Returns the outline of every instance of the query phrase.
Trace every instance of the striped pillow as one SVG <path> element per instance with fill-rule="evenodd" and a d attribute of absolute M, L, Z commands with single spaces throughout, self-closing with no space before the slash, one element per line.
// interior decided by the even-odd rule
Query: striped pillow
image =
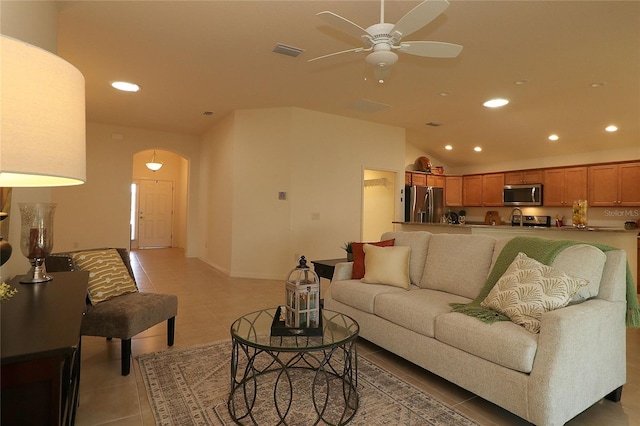
<path fill-rule="evenodd" d="M 107 249 L 105 250 L 96 250 L 73 253 L 72 257 L 80 270 L 89 271 L 88 295 L 92 305 L 109 299 L 113 297 L 133 292 L 137 292 L 137 288 L 118 252 L 114 249 Z"/>

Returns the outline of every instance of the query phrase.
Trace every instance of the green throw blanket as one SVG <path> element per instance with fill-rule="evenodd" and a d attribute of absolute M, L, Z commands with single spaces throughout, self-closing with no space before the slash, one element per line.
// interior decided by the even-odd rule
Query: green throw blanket
<path fill-rule="evenodd" d="M 551 265 L 556 256 L 564 249 L 577 244 L 584 244 L 584 242 L 565 240 L 557 241 L 534 237 L 516 237 L 506 243 L 498 257 L 495 264 L 478 296 L 471 302 L 467 304 L 457 303 L 450 304 L 454 312 L 458 312 L 475 317 L 489 324 L 498 321 L 508 321 L 509 318 L 491 309 L 485 308 L 480 305 L 500 278 L 505 272 L 519 252 L 523 252 L 528 256 L 546 265 Z M 628 262 L 626 268 L 626 298 L 627 302 L 626 323 L 628 327 L 640 327 L 640 308 L 634 282 Z M 588 243 L 603 251 L 616 250 L 616 248 L 604 245 Z"/>

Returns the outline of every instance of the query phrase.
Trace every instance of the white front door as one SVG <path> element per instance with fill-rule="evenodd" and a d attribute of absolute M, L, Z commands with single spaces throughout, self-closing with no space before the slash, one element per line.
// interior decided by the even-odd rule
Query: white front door
<path fill-rule="evenodd" d="M 139 202 L 138 217 L 139 221 L 138 244 L 139 248 L 152 247 L 172 247 L 173 199 L 173 181 L 147 180 L 141 180 L 139 188 Z"/>

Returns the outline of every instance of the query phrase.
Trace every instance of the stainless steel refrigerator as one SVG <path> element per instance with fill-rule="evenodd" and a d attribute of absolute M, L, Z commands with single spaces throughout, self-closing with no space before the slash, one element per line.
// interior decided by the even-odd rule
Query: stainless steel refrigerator
<path fill-rule="evenodd" d="M 444 213 L 444 188 L 413 185 L 405 187 L 405 222 L 435 223 L 439 223 Z"/>

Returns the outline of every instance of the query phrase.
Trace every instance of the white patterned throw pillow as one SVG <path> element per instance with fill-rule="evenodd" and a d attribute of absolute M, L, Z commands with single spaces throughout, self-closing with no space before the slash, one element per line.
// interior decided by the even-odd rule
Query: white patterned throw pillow
<path fill-rule="evenodd" d="M 539 262 L 523 253 L 519 253 L 485 299 L 481 302 L 481 306 L 492 309 L 503 314 L 532 333 L 540 333 L 540 320 L 543 313 L 566 306 L 579 289 L 588 284 L 587 280 L 570 275 Z"/>
<path fill-rule="evenodd" d="M 113 249 L 95 250 L 73 253 L 72 256 L 79 269 L 85 271 L 89 271 L 88 295 L 92 305 L 96 305 L 98 303 L 123 294 L 137 292 L 137 288 L 117 250 Z"/>

